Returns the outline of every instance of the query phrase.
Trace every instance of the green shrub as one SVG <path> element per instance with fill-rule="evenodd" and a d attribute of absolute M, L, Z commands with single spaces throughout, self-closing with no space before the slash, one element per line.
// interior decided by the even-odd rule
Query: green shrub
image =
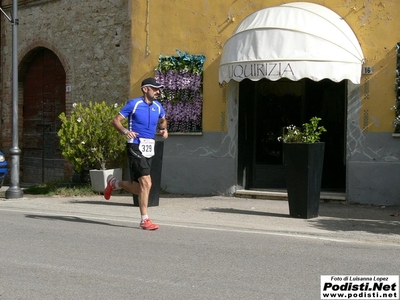
<path fill-rule="evenodd" d="M 126 140 L 125 136 L 119 134 L 111 124 L 112 119 L 116 116 L 121 108 L 119 104 L 110 105 L 104 102 L 90 102 L 86 105 L 81 103 L 74 103 L 70 118 L 65 113 L 61 113 L 59 117 L 62 122 L 61 128 L 58 132 L 62 154 L 73 166 L 75 171 L 79 173 L 92 169 L 106 169 L 106 164 L 109 169 L 111 164 L 119 164 L 125 156 L 125 146 Z"/>

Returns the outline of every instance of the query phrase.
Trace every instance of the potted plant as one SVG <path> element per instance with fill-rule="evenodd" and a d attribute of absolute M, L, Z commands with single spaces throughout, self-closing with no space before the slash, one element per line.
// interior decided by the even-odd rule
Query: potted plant
<path fill-rule="evenodd" d="M 114 104 L 110 105 L 105 102 L 90 102 L 88 104 L 74 103 L 72 111 L 68 118 L 64 112 L 59 115 L 62 123 L 58 135 L 60 139 L 60 147 L 62 154 L 72 165 L 75 172 L 82 175 L 89 172 L 93 190 L 101 192 L 105 189 L 107 175 L 112 174 L 121 180 L 122 176 L 122 169 L 106 169 L 116 165 L 120 165 L 125 154 L 125 138 L 116 131 L 111 124 L 111 120 L 119 111 L 122 105 Z"/>
<path fill-rule="evenodd" d="M 283 142 L 283 150 L 286 178 L 290 216 L 298 218 L 313 218 L 318 216 L 319 208 L 321 185 L 325 143 L 320 142 L 320 135 L 327 130 L 322 126 L 317 126 L 321 119 L 317 117 L 312 117 L 309 123 L 302 124 L 302 129 L 290 124 L 284 133 L 278 140 Z"/>

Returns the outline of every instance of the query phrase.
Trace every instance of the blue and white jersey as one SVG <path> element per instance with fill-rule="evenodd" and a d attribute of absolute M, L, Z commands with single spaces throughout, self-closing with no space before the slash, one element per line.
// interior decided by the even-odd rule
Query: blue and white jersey
<path fill-rule="evenodd" d="M 128 140 L 128 144 L 129 143 L 139 144 L 139 138 L 143 138 L 154 139 L 159 119 L 165 117 L 165 112 L 160 102 L 154 100 L 152 104 L 147 104 L 142 96 L 128 101 L 126 105 L 119 112 L 124 118 L 128 118 L 128 130 L 139 133 L 138 138 Z"/>

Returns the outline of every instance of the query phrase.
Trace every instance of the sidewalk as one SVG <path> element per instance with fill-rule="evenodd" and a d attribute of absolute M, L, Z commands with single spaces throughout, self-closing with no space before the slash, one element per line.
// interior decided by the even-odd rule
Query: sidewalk
<path fill-rule="evenodd" d="M 215 230 L 220 230 L 250 232 L 255 231 L 266 234 L 333 240 L 345 242 L 364 242 L 378 244 L 384 243 L 400 246 L 400 207 L 381 207 L 340 203 L 321 203 L 319 217 L 311 219 L 298 219 L 289 217 L 288 201 L 276 200 L 254 199 L 219 196 L 161 195 L 159 206 L 149 208 L 149 214 L 153 221 L 160 224 L 160 231 L 171 226 L 203 228 Z M 135 226 L 139 224 L 139 208 L 133 206 L 132 196 L 124 194 L 113 195 L 109 201 L 104 200 L 103 196 L 77 197 L 39 197 L 27 195 L 19 199 L 5 199 L 3 192 L 0 198 L 0 211 L 21 211 L 28 215 L 41 214 L 74 217 L 93 220 L 100 220 L 107 223 L 118 222 L 128 222 Z M 0 191 L 5 191 L 7 187 L 3 187 Z"/>

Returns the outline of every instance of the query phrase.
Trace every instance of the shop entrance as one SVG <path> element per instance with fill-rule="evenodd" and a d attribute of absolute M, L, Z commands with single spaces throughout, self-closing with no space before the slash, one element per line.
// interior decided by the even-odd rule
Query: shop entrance
<path fill-rule="evenodd" d="M 293 124 L 299 126 L 314 116 L 322 118 L 321 124 L 328 130 L 323 135 L 321 141 L 325 142 L 325 154 L 322 184 L 322 190 L 343 192 L 345 188 L 345 159 L 346 101 L 347 97 L 346 88 L 346 81 L 336 83 L 327 79 L 317 82 L 307 79 L 303 79 L 299 81 L 292 81 L 285 79 L 274 81 L 263 79 L 256 82 L 244 79 L 239 85 L 239 118 L 238 183 L 248 189 L 277 189 L 286 188 L 282 146 L 278 139 L 282 134 L 285 127 Z"/>

